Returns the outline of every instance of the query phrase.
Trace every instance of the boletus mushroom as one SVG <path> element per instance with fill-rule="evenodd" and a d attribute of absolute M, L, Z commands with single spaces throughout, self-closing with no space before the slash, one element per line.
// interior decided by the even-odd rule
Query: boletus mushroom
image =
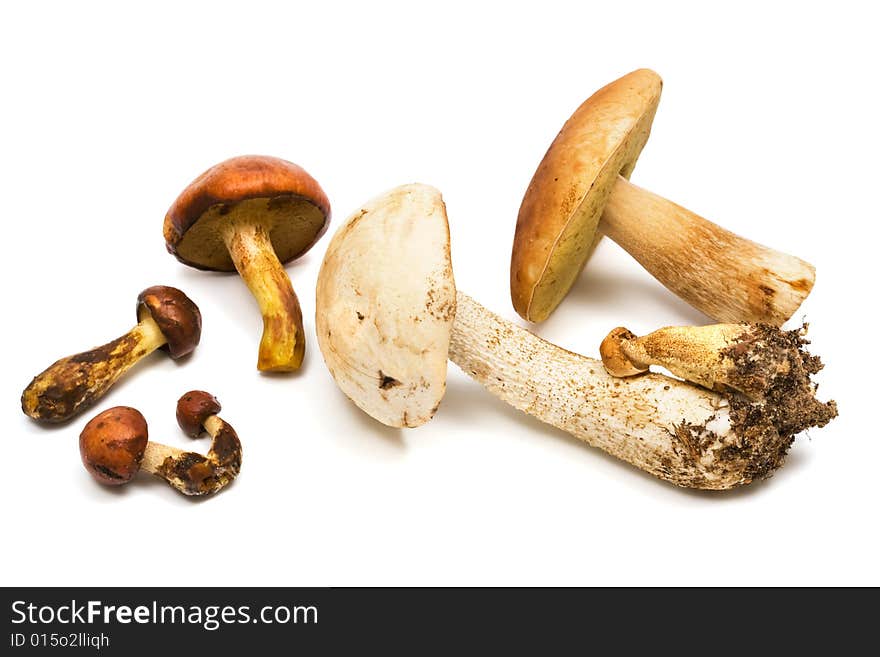
<path fill-rule="evenodd" d="M 638 376 L 648 371 L 651 365 L 663 367 L 674 375 L 714 391 L 742 396 L 759 403 L 769 395 L 782 395 L 801 405 L 801 413 L 816 415 L 816 425 L 822 426 L 837 414 L 834 402 L 822 403 L 814 398 L 810 376 L 822 369 L 821 361 L 805 352 L 807 325 L 795 330 L 786 331 L 764 324 L 718 324 L 705 326 L 686 326 L 664 327 L 640 338 L 624 327 L 614 328 L 600 344 L 600 354 L 607 373 L 617 377 Z M 805 386 L 810 386 L 809 390 L 800 390 Z"/>
<path fill-rule="evenodd" d="M 94 404 L 132 366 L 157 349 L 162 348 L 174 360 L 191 353 L 199 343 L 201 334 L 201 315 L 197 305 L 178 289 L 159 285 L 142 290 L 137 299 L 137 325 L 126 334 L 106 344 L 75 355 L 60 359 L 34 378 L 22 393 L 21 402 L 23 412 L 33 419 L 50 423 L 65 421 Z"/>
<path fill-rule="evenodd" d="M 805 381 L 784 404 L 769 394 L 756 404 L 656 373 L 623 379 L 608 375 L 601 362 L 564 350 L 493 314 L 456 288 L 451 263 L 447 216 L 441 194 L 432 187 L 416 184 L 397 188 L 363 206 L 332 238 L 318 276 L 316 321 L 319 345 L 328 368 L 341 390 L 361 409 L 384 424 L 395 427 L 418 427 L 435 414 L 445 391 L 447 358 L 508 404 L 675 485 L 706 489 L 730 489 L 770 474 L 780 466 L 794 435 L 813 424 L 823 424 L 833 412 L 833 405 L 822 415 L 800 413 L 799 402 L 813 403 L 815 388 L 807 379 L 818 363 L 799 348 L 791 357 L 803 359 Z"/>
<path fill-rule="evenodd" d="M 305 254 L 326 230 L 330 216 L 329 201 L 318 183 L 304 169 L 288 161 L 268 156 L 241 156 L 229 159 L 212 167 L 195 179 L 180 195 L 169 209 L 164 222 L 164 234 L 167 248 L 180 262 L 199 269 L 221 271 L 238 271 L 257 302 L 264 319 L 257 366 L 260 371 L 294 371 L 300 367 L 304 356 L 305 339 L 299 302 L 283 265 Z"/>
<path fill-rule="evenodd" d="M 210 394 L 200 391 L 192 391 L 184 395 L 178 403 L 178 418 L 182 428 L 194 438 L 206 430 L 212 437 L 211 448 L 206 456 L 148 440 L 148 426 L 143 416 L 137 409 L 123 406 L 111 408 L 97 415 L 88 422 L 80 434 L 80 450 L 83 463 L 88 472 L 100 483 L 108 485 L 121 485 L 130 482 L 140 469 L 162 478 L 178 491 L 188 496 L 202 496 L 216 493 L 229 484 L 239 474 L 242 457 L 241 445 L 234 428 L 216 415 L 220 406 Z M 193 423 L 199 423 L 199 427 L 194 434 Z"/>
<path fill-rule="evenodd" d="M 524 319 L 538 323 L 548 317 L 567 294 L 586 263 L 598 238 L 604 233 L 631 254 L 648 272 L 681 298 L 717 322 L 761 322 L 780 326 L 793 314 L 812 289 L 815 273 L 813 266 L 800 259 L 747 240 L 659 196 L 631 184 L 628 179 L 647 140 L 660 97 L 662 82 L 657 73 L 643 68 L 614 81 L 586 100 L 565 123 L 538 167 L 521 203 L 513 245 L 510 275 L 511 299 L 516 310 Z"/>

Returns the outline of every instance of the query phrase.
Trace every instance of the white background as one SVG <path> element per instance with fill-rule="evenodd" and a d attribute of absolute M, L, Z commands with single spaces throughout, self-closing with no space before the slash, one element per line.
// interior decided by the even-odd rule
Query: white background
<path fill-rule="evenodd" d="M 7 3 L 0 10 L 0 176 L 3 186 L 2 528 L 0 582 L 9 585 L 718 584 L 879 584 L 877 506 L 876 286 L 878 43 L 871 3 L 738 3 L 725 12 L 710 4 L 545 2 L 524 4 L 222 3 L 150 3 L 137 10 L 118 3 Z M 503 405 L 451 365 L 447 397 L 432 423 L 400 432 L 376 424 L 341 396 L 324 366 L 314 336 L 314 282 L 329 236 L 288 270 L 302 302 L 309 340 L 305 368 L 296 376 L 264 376 L 254 370 L 261 318 L 239 278 L 189 270 L 165 252 L 161 229 L 165 210 L 191 178 L 219 160 L 243 153 L 272 154 L 301 163 L 321 182 L 334 208 L 330 235 L 367 199 L 397 184 L 418 181 L 438 186 L 448 202 L 457 285 L 492 309 L 521 324 L 508 301 L 509 252 L 519 203 L 536 165 L 567 116 L 598 87 L 637 67 L 654 67 L 666 82 L 653 133 L 632 179 L 748 237 L 801 256 L 817 265 L 817 285 L 790 326 L 809 320 L 814 351 L 824 358 L 820 396 L 839 400 L 840 419 L 797 440 L 785 467 L 769 480 L 729 494 L 690 492 L 671 487 Z M 110 405 L 135 405 L 147 416 L 152 439 L 192 448 L 173 418 L 177 397 L 193 387 L 213 391 L 244 442 L 245 456 L 241 477 L 217 498 L 192 502 L 146 474 L 119 490 L 95 484 L 80 465 L 77 437 L 86 419 Z M 179 366 L 158 353 L 139 365 L 91 411 L 58 429 L 38 426 L 19 412 L 19 394 L 30 378 L 57 358 L 117 337 L 133 325 L 135 296 L 156 282 L 179 286 L 199 304 L 204 317 L 203 341 L 194 356 Z M 557 314 L 534 330 L 560 345 L 593 356 L 608 329 L 623 324 L 640 334 L 664 325 L 708 322 L 661 287 L 616 245 L 606 240 Z"/>

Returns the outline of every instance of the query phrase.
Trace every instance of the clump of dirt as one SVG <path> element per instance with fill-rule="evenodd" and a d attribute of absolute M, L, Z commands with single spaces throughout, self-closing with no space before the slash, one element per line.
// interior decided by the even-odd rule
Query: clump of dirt
<path fill-rule="evenodd" d="M 716 456 L 723 460 L 746 462 L 745 479 L 751 480 L 767 476 L 780 466 L 795 436 L 802 431 L 814 427 L 822 427 L 838 415 L 835 401 L 821 402 L 816 398 L 817 387 L 810 378 L 824 367 L 820 358 L 809 353 L 806 348 L 807 323 L 800 329 L 785 331 L 770 325 L 756 324 L 739 341 L 721 352 L 721 357 L 730 361 L 737 388 L 746 394 L 732 393 L 728 395 L 731 423 L 740 439 L 739 444 L 730 446 Z"/>

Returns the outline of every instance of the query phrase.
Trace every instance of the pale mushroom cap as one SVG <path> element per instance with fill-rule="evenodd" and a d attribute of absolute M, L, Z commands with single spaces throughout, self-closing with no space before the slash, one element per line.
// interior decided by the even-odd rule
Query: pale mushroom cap
<path fill-rule="evenodd" d="M 384 424 L 395 427 L 417 427 L 432 418 L 445 392 L 448 350 L 456 305 L 456 292 L 451 263 L 449 230 L 444 202 L 439 191 L 429 185 L 411 184 L 394 189 L 364 205 L 337 231 L 329 245 L 317 280 L 316 325 L 319 346 L 330 372 L 343 392 L 361 409 Z"/>
<path fill-rule="evenodd" d="M 647 139 L 660 97 L 662 81 L 656 73 L 646 68 L 628 74 L 599 90 L 583 103 L 568 120 L 547 151 L 526 192 L 520 208 L 512 251 L 510 281 L 512 302 L 518 313 L 528 321 L 545 320 L 567 294 L 591 253 L 601 215 L 619 175 L 628 178 Z"/>

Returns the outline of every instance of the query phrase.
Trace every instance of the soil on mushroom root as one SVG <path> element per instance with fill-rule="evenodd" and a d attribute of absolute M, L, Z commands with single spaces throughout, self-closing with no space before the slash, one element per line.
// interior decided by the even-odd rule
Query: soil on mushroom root
<path fill-rule="evenodd" d="M 709 423 L 697 425 L 685 423 L 674 427 L 672 434 L 677 442 L 678 468 L 673 461 L 663 464 L 679 485 L 699 488 L 726 489 L 767 477 L 780 467 L 796 435 L 810 427 L 823 427 L 838 414 L 835 401 L 821 402 L 815 397 L 817 388 L 810 377 L 823 368 L 821 360 L 807 351 L 806 326 L 798 330 L 786 331 L 767 325 L 751 325 L 738 341 L 721 352 L 719 356 L 725 363 L 732 387 L 721 393 L 726 398 L 732 431 L 721 436 L 708 428 Z"/>
<path fill-rule="evenodd" d="M 816 386 L 810 378 L 824 367 L 820 358 L 809 353 L 806 348 L 809 342 L 805 337 L 808 328 L 805 323 L 801 329 L 785 331 L 771 325 L 757 324 L 733 345 L 722 351 L 721 356 L 732 363 L 735 375 L 742 389 L 758 395 L 758 400 L 736 393 L 728 395 L 731 421 L 736 433 L 740 438 L 740 444 L 718 454 L 719 459 L 746 460 L 745 477 L 749 480 L 765 477 L 780 466 L 795 436 L 810 427 L 822 427 L 838 415 L 835 401 L 821 402 L 816 397 Z"/>

